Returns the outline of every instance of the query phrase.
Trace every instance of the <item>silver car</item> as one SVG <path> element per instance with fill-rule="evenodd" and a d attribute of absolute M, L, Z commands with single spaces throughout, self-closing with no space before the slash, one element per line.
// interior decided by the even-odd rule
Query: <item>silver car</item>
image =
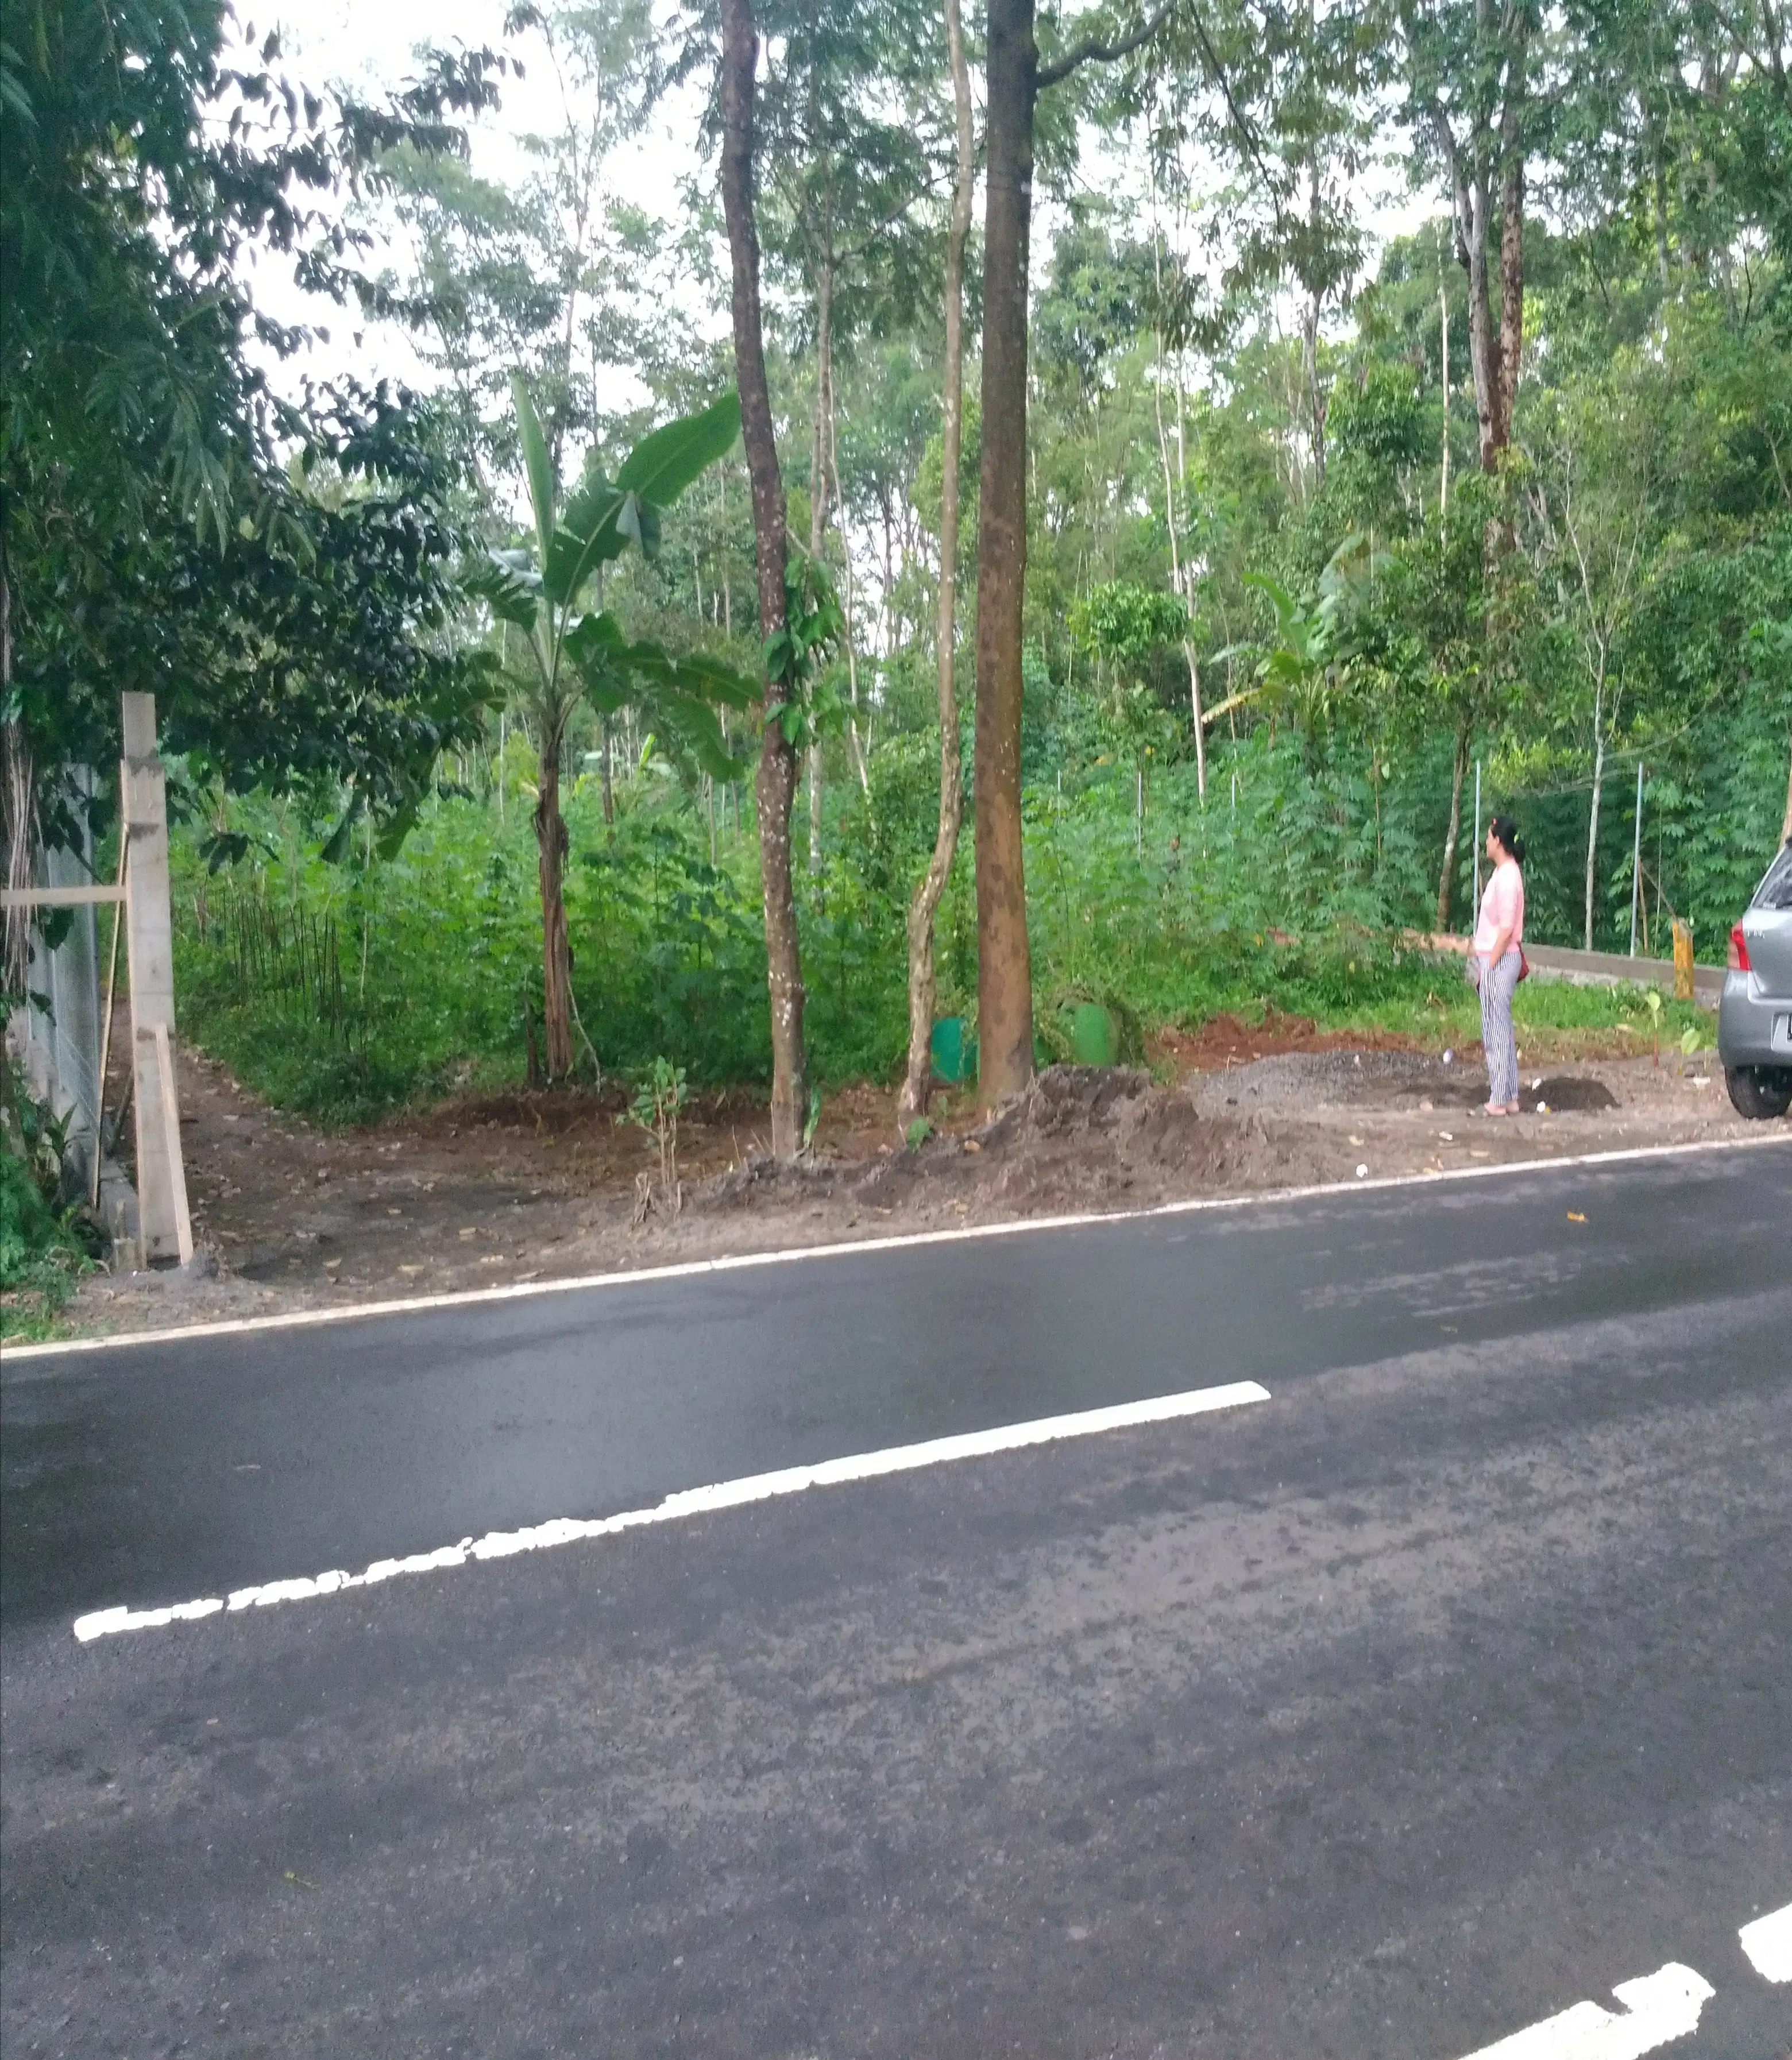
<path fill-rule="evenodd" d="M 1792 1105 L 1792 840 L 1788 840 L 1762 880 L 1742 920 L 1733 927 L 1718 1018 L 1718 1052 L 1732 1102 L 1739 1112 L 1750 1118 L 1778 1118 Z"/>

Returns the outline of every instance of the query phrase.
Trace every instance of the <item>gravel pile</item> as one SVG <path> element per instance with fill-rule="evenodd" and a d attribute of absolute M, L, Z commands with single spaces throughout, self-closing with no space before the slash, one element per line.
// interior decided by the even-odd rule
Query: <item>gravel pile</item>
<path fill-rule="evenodd" d="M 1357 1105 L 1405 1106 L 1427 1096 L 1439 1105 L 1451 1105 L 1485 1097 L 1485 1076 L 1478 1050 L 1467 1064 L 1445 1063 L 1431 1055 L 1401 1052 L 1282 1053 L 1202 1077 L 1194 1088 L 1197 1105 L 1205 1113 L 1255 1110 L 1283 1111 Z"/>

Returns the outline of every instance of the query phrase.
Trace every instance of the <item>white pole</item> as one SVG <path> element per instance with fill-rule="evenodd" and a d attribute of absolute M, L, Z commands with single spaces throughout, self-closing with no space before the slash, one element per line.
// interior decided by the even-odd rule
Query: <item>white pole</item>
<path fill-rule="evenodd" d="M 1632 894 L 1630 915 L 1630 956 L 1634 958 L 1637 956 L 1638 929 L 1640 889 L 1640 842 L 1644 781 L 1644 766 L 1639 759 L 1637 772 L 1637 784 L 1634 829 Z"/>
<path fill-rule="evenodd" d="M 1474 916 L 1478 921 L 1481 892 L 1481 864 L 1482 847 L 1481 813 L 1482 807 L 1482 763 L 1477 758 L 1475 769 L 1474 887 Z"/>

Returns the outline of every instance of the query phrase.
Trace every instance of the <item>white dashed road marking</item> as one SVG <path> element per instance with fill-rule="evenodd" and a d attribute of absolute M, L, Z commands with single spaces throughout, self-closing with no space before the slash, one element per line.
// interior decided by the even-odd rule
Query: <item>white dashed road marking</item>
<path fill-rule="evenodd" d="M 1613 1993 L 1626 2011 L 1618 2017 L 1588 2001 L 1466 2057 L 1467 2060 L 1634 2060 L 1697 2031 L 1704 2003 L 1715 1994 L 1712 1988 L 1695 1970 L 1671 1962 L 1653 1974 L 1617 1985 Z"/>
<path fill-rule="evenodd" d="M 1792 1982 L 1792 1903 L 1744 1926 L 1738 1934 L 1742 1950 L 1758 1973 L 1770 1983 L 1780 1984 Z"/>
<path fill-rule="evenodd" d="M 1116 1430 L 1175 1420 L 1268 1400 L 1269 1391 L 1255 1381 L 1243 1381 L 860 1454 L 674 1493 L 654 1507 L 592 1520 L 560 1519 L 516 1531 L 495 1532 L 423 1554 L 377 1561 L 357 1575 L 337 1570 L 240 1589 L 229 1595 L 138 1611 L 121 1606 L 82 1615 L 73 1623 L 74 1635 L 83 1643 L 118 1632 L 160 1628 L 218 1614 L 323 1596 L 378 1584 L 401 1575 L 421 1574 L 602 1537 L 626 1530 L 724 1510 L 817 1487 L 836 1485 Z"/>

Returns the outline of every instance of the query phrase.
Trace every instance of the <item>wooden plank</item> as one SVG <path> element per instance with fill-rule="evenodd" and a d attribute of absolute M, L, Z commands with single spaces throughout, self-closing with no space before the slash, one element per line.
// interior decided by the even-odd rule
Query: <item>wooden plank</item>
<path fill-rule="evenodd" d="M 121 886 L 96 884 L 62 886 L 44 886 L 0 890 L 0 908 L 65 907 L 120 903 L 126 897 Z"/>
<path fill-rule="evenodd" d="M 160 1092 L 159 1100 L 166 1132 L 167 1162 L 171 1178 L 171 1195 L 179 1257 L 182 1265 L 191 1261 L 194 1248 L 179 1130 L 179 1112 L 170 1041 L 166 1025 L 158 1023 L 154 1027 L 153 1039 Z"/>

